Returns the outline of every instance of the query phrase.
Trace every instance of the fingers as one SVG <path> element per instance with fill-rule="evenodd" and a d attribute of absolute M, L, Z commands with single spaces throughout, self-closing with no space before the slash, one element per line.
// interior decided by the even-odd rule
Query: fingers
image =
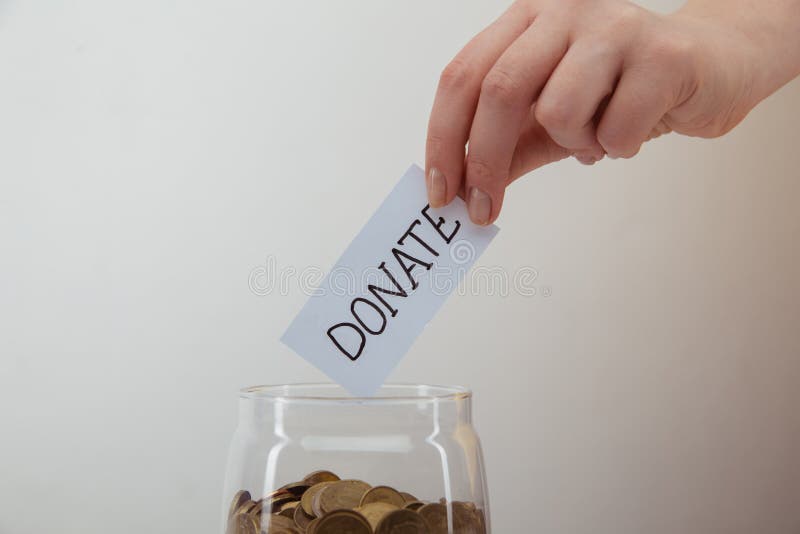
<path fill-rule="evenodd" d="M 666 122 L 663 117 L 650 133 L 648 136 L 647 141 L 655 139 L 661 136 L 672 132 L 672 130 Z"/>
<path fill-rule="evenodd" d="M 532 21 L 532 15 L 525 4 L 521 2 L 513 5 L 496 21 L 473 39 L 442 72 L 429 122 L 426 146 L 426 177 L 430 205 L 439 208 L 453 200 L 463 182 L 465 149 L 479 97 L 481 84 L 486 74 L 505 50 L 525 31 Z"/>
<path fill-rule="evenodd" d="M 544 128 L 536 121 L 534 109 L 531 109 L 518 141 L 510 167 L 510 181 L 513 181 L 535 169 L 554 162 L 559 161 L 570 156 L 571 151 L 555 143 Z"/>
<path fill-rule="evenodd" d="M 502 55 L 483 80 L 478 104 L 469 136 L 469 150 L 466 160 L 466 183 L 467 201 L 470 217 L 476 224 L 489 224 L 495 220 L 501 209 L 505 188 L 509 182 L 511 165 L 520 134 L 528 117 L 531 104 L 536 98 L 554 69 L 565 53 L 568 45 L 568 33 L 559 21 L 537 18 L 531 25 Z"/>
<path fill-rule="evenodd" d="M 605 152 L 602 146 L 597 140 L 595 119 L 600 105 L 612 92 L 622 69 L 622 55 L 606 41 L 585 39 L 576 41 L 572 45 L 551 76 L 537 101 L 534 109 L 536 119 L 558 145 L 568 149 L 580 160 L 585 163 L 592 163 L 603 158 Z"/>
<path fill-rule="evenodd" d="M 673 81 L 669 72 L 657 72 L 629 68 L 624 73 L 601 119 L 597 129 L 597 139 L 609 156 L 613 158 L 630 158 L 638 153 L 642 145 L 654 133 L 665 128 L 660 125 L 663 117 L 674 104 Z"/>

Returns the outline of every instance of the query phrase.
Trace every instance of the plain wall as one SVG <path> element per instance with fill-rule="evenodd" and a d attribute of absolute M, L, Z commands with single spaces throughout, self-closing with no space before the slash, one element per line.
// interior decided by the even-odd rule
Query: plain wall
<path fill-rule="evenodd" d="M 0 0 L 0 533 L 216 533 L 226 451 L 236 421 L 236 390 L 252 384 L 322 380 L 323 376 L 277 341 L 306 298 L 296 285 L 261 297 L 250 290 L 249 277 L 272 256 L 279 269 L 329 268 L 411 162 L 423 163 L 426 122 L 439 72 L 464 43 L 503 10 L 504 1 L 305 2 L 201 1 L 72 2 Z M 534 295 L 453 295 L 393 374 L 393 381 L 465 384 L 475 390 L 475 418 L 486 452 L 495 533 L 797 534 L 800 528 L 800 178 L 797 168 L 800 83 L 794 82 L 758 108 L 725 139 L 707 141 L 671 136 L 651 142 L 635 160 L 605 161 L 589 169 L 570 160 L 539 170 L 512 186 L 500 221 L 501 232 L 479 264 L 537 271 Z M 651 0 L 643 5 L 668 12 L 679 2 Z"/>

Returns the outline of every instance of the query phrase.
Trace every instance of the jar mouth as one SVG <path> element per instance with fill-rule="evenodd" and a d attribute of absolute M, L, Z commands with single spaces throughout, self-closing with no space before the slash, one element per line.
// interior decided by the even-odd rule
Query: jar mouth
<path fill-rule="evenodd" d="M 467 388 L 459 386 L 450 386 L 396 383 L 384 384 L 372 397 L 357 397 L 350 395 L 346 389 L 339 385 L 331 383 L 298 383 L 294 384 L 252 386 L 240 390 L 240 397 L 245 399 L 260 400 L 267 400 L 290 403 L 295 402 L 304 403 L 308 402 L 331 403 L 353 403 L 364 404 L 433 402 L 468 399 L 472 397 L 472 392 Z"/>

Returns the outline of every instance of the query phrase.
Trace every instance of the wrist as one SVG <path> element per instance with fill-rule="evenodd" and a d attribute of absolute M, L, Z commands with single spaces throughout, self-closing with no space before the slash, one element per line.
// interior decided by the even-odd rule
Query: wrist
<path fill-rule="evenodd" d="M 744 116 L 763 99 L 774 91 L 771 87 L 770 79 L 773 68 L 766 66 L 762 58 L 764 52 L 759 39 L 752 35 L 750 30 L 743 28 L 736 14 L 724 14 L 716 2 L 694 1 L 690 0 L 681 9 L 669 16 L 685 31 L 693 35 L 697 44 L 698 56 L 698 72 L 699 86 L 704 89 L 712 100 L 729 102 L 729 108 L 720 111 L 736 110 L 734 114 Z"/>
<path fill-rule="evenodd" d="M 784 0 L 776 2 L 765 2 L 761 0 L 688 0 L 685 5 L 671 16 L 705 27 L 718 38 L 716 44 L 717 60 L 727 67 L 744 70 L 743 74 L 749 78 L 751 103 L 752 107 L 800 74 L 800 16 L 800 0 Z"/>

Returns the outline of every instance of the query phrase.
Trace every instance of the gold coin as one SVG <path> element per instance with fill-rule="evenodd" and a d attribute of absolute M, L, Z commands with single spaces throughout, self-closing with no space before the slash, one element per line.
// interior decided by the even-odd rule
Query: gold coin
<path fill-rule="evenodd" d="M 482 534 L 482 528 L 475 505 L 471 503 L 459 502 L 452 502 L 453 524 L 454 531 L 460 534 Z"/>
<path fill-rule="evenodd" d="M 300 505 L 300 500 L 296 500 L 283 504 L 280 509 L 282 511 L 290 510 L 293 514 L 295 508 Z"/>
<path fill-rule="evenodd" d="M 292 482 L 294 483 L 287 484 L 278 489 L 279 491 L 291 493 L 293 495 L 300 497 L 310 486 L 310 484 L 303 482 Z"/>
<path fill-rule="evenodd" d="M 283 493 L 285 491 L 281 488 L 278 488 L 265 494 L 263 498 L 268 500 L 279 494 Z"/>
<path fill-rule="evenodd" d="M 285 508 L 279 511 L 277 514 L 285 517 L 290 518 L 293 520 L 296 507 L 288 507 L 290 508 Z"/>
<path fill-rule="evenodd" d="M 237 510 L 235 515 L 244 514 L 250 514 L 254 509 L 258 507 L 258 503 L 254 501 L 250 500 L 245 503 Z"/>
<path fill-rule="evenodd" d="M 320 499 L 320 494 L 324 491 L 324 487 L 323 489 L 316 493 L 313 498 L 311 506 L 312 508 L 312 512 L 315 517 L 322 517 L 326 513 L 322 511 Z"/>
<path fill-rule="evenodd" d="M 236 513 L 228 523 L 227 534 L 259 534 L 259 530 L 257 522 L 251 515 L 244 513 Z"/>
<path fill-rule="evenodd" d="M 479 532 L 482 534 L 486 534 L 486 524 L 485 515 L 482 509 L 479 509 L 478 512 L 479 528 Z"/>
<path fill-rule="evenodd" d="M 375 534 L 430 534 L 431 531 L 426 522 L 420 515 L 410 510 L 398 509 L 386 515 L 380 522 L 375 530 Z"/>
<path fill-rule="evenodd" d="M 365 482 L 358 480 L 343 480 L 334 482 L 324 488 L 317 494 L 312 502 L 312 508 L 317 516 L 329 513 L 336 510 L 345 509 L 352 509 L 359 505 L 364 494 L 370 489 L 370 485 Z"/>
<path fill-rule="evenodd" d="M 306 513 L 302 505 L 295 507 L 294 512 L 293 518 L 295 523 L 300 529 L 307 530 L 310 523 L 314 520 L 313 516 Z"/>
<path fill-rule="evenodd" d="M 289 529 L 294 529 L 296 525 L 293 519 L 276 514 L 274 514 L 269 516 L 268 528 L 266 529 L 270 534 L 274 531 L 284 530 Z"/>
<path fill-rule="evenodd" d="M 404 506 L 406 502 L 405 498 L 395 489 L 387 486 L 376 486 L 368 490 L 362 497 L 360 503 L 361 506 L 372 503 L 381 502 L 388 503 L 400 508 Z"/>
<path fill-rule="evenodd" d="M 253 518 L 256 523 L 256 527 L 260 529 L 261 523 L 262 514 L 265 513 L 263 508 L 264 502 L 260 500 L 255 502 L 240 510 L 239 514 L 245 513 Z"/>
<path fill-rule="evenodd" d="M 261 500 L 253 501 L 250 493 L 244 490 L 237 492 L 233 497 L 228 511 L 229 517 L 225 534 L 449 534 L 448 518 L 454 534 L 486 534 L 486 522 L 484 511 L 471 502 L 454 501 L 450 503 L 444 498 L 435 503 L 422 503 L 413 495 L 384 485 L 372 487 L 364 481 L 351 479 L 343 480 L 330 471 L 316 471 L 307 475 L 302 481 L 289 483 L 271 492 Z"/>
<path fill-rule="evenodd" d="M 372 534 L 372 529 L 367 519 L 357 512 L 350 510 L 336 510 L 319 519 L 319 523 L 314 527 L 313 534 Z"/>
<path fill-rule="evenodd" d="M 232 517 L 238 510 L 241 506 L 251 500 L 251 495 L 248 491 L 242 490 L 236 493 L 233 498 L 229 509 L 228 518 Z"/>
<path fill-rule="evenodd" d="M 323 481 L 312 486 L 305 492 L 301 498 L 301 505 L 304 511 L 309 515 L 313 517 L 315 516 L 312 506 L 315 496 L 325 487 L 334 483 L 334 481 Z"/>
<path fill-rule="evenodd" d="M 409 493 L 405 492 L 400 492 L 401 496 L 402 495 L 406 502 L 418 502 L 418 499 L 413 495 Z"/>
<path fill-rule="evenodd" d="M 274 513 L 280 510 L 284 506 L 289 503 L 298 501 L 301 498 L 290 493 L 283 493 L 278 496 L 273 497 L 270 503 L 270 512 Z"/>
<path fill-rule="evenodd" d="M 423 518 L 429 526 L 430 534 L 448 534 L 448 514 L 447 509 L 442 503 L 430 503 L 424 505 L 417 510 L 417 514 Z"/>
<path fill-rule="evenodd" d="M 236 515 L 240 515 L 244 514 L 252 518 L 255 523 L 257 530 L 260 529 L 261 524 L 262 510 L 261 506 L 260 502 L 255 502 L 245 510 L 245 509 L 240 510 Z"/>
<path fill-rule="evenodd" d="M 314 518 L 308 525 L 305 530 L 305 534 L 315 534 L 316 528 L 319 523 L 321 520 L 321 518 Z"/>
<path fill-rule="evenodd" d="M 375 529 L 382 518 L 389 513 L 399 508 L 393 504 L 382 502 L 372 502 L 355 508 L 355 510 L 363 515 L 368 521 L 373 529 Z"/>
<path fill-rule="evenodd" d="M 275 499 L 275 498 L 284 496 L 290 493 L 282 488 L 278 488 L 268 493 L 264 496 L 264 499 L 269 501 Z"/>
<path fill-rule="evenodd" d="M 337 475 L 329 471 L 324 470 L 314 471 L 315 472 L 310 473 L 303 478 L 302 482 L 308 485 L 308 486 L 312 486 L 321 482 L 333 482 L 341 480 Z"/>

